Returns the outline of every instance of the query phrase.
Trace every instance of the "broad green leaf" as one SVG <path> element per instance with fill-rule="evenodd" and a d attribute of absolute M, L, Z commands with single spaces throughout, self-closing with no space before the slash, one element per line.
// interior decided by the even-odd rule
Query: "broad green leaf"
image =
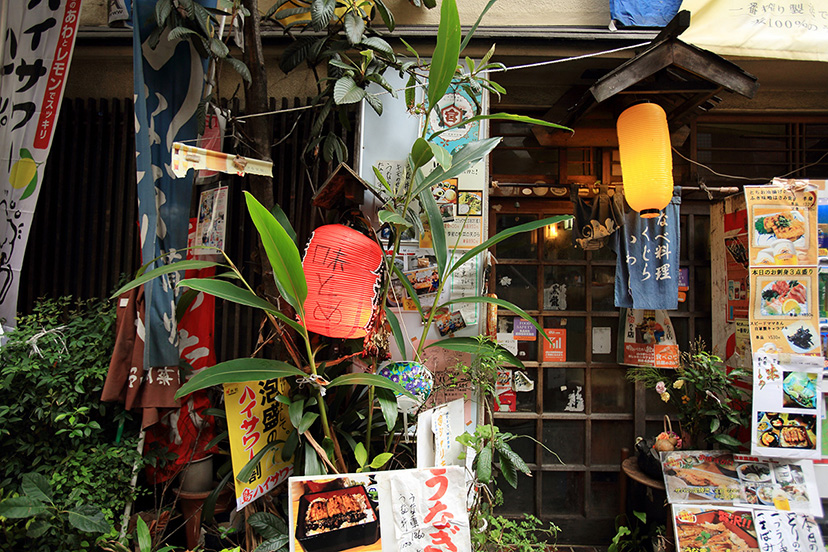
<path fill-rule="evenodd" d="M 410 75 L 406 85 L 405 90 L 404 96 L 407 109 L 411 109 L 414 107 L 416 98 L 416 86 L 417 82 L 414 76 Z"/>
<path fill-rule="evenodd" d="M 21 489 L 26 496 L 42 502 L 47 502 L 51 503 L 52 491 L 49 481 L 44 475 L 34 472 L 22 474 Z"/>
<path fill-rule="evenodd" d="M 373 166 L 372 165 L 372 169 L 377 179 L 382 185 L 386 192 L 390 195 L 394 195 L 391 186 L 386 179 L 382 174 L 377 167 Z M 382 196 L 381 191 L 375 184 L 372 185 L 369 183 L 374 191 L 376 191 L 378 195 Z"/>
<path fill-rule="evenodd" d="M 725 434 L 717 434 L 713 436 L 715 440 L 725 445 L 737 447 L 743 445 L 740 441 L 729 435 Z"/>
<path fill-rule="evenodd" d="M 437 308 L 447 307 L 448 305 L 460 303 L 489 303 L 501 306 L 520 316 L 530 322 L 545 339 L 551 343 L 551 340 L 537 321 L 519 307 L 505 300 L 493 297 L 481 296 L 475 296 L 471 297 L 463 297 L 447 301 Z"/>
<path fill-rule="evenodd" d="M 276 360 L 255 358 L 238 358 L 209 367 L 194 375 L 176 392 L 175 397 L 177 399 L 187 395 L 194 391 L 225 383 L 242 383 L 250 381 L 261 381 L 292 376 L 304 377 L 306 373 L 284 362 Z"/>
<path fill-rule="evenodd" d="M 246 483 L 250 478 L 257 465 L 260 463 L 263 457 L 277 447 L 282 445 L 282 443 L 277 441 L 271 441 L 266 444 L 256 455 L 245 464 L 236 477 L 237 480 Z"/>
<path fill-rule="evenodd" d="M 324 475 L 328 473 L 323 462 L 319 457 L 317 451 L 310 446 L 305 446 L 304 465 L 304 475 L 308 476 L 311 475 Z"/>
<path fill-rule="evenodd" d="M 327 388 L 349 385 L 361 385 L 372 386 L 391 390 L 397 393 L 405 395 L 415 400 L 414 394 L 412 394 L 401 385 L 386 378 L 375 374 L 359 373 L 352 374 L 344 374 L 333 379 L 327 386 Z"/>
<path fill-rule="evenodd" d="M 241 60 L 234 58 L 231 56 L 224 57 L 224 61 L 231 65 L 231 66 L 243 79 L 248 85 L 252 82 L 252 77 L 249 69 L 245 63 Z"/>
<path fill-rule="evenodd" d="M 434 346 L 450 350 L 469 353 L 473 355 L 481 354 L 487 348 L 493 350 L 503 361 L 523 369 L 524 367 L 521 361 L 515 357 L 512 353 L 497 343 L 490 341 L 479 342 L 476 338 L 470 337 L 454 337 L 441 340 L 430 344 L 425 347 L 426 349 Z"/>
<path fill-rule="evenodd" d="M 531 477 L 531 472 L 522 457 L 519 455 L 505 442 L 498 440 L 496 443 L 496 447 L 501 457 L 507 457 L 517 470 Z"/>
<path fill-rule="evenodd" d="M 260 536 L 268 540 L 283 536 L 287 536 L 288 528 L 283 520 L 270 512 L 256 512 L 247 517 L 247 522 L 256 532 Z"/>
<path fill-rule="evenodd" d="M 349 43 L 353 45 L 359 44 L 363 39 L 365 28 L 365 22 L 358 14 L 353 11 L 348 11 L 344 17 L 344 31 Z"/>
<path fill-rule="evenodd" d="M 492 450 L 487 446 L 486 446 L 477 454 L 476 469 L 477 477 L 480 482 L 484 484 L 490 483 L 492 479 Z"/>
<path fill-rule="evenodd" d="M 571 219 L 572 215 L 558 215 L 512 227 L 506 229 L 498 233 L 479 245 L 466 252 L 462 257 L 455 262 L 448 272 L 447 277 L 464 264 L 481 252 L 486 250 L 507 238 L 511 236 L 561 222 Z"/>
<path fill-rule="evenodd" d="M 388 42 L 379 37 L 374 36 L 372 37 L 364 37 L 361 44 L 384 54 L 392 59 L 395 59 L 394 50 Z"/>
<path fill-rule="evenodd" d="M 366 95 L 366 91 L 358 86 L 352 77 L 348 76 L 343 76 L 337 80 L 334 86 L 333 95 L 334 100 L 337 105 L 356 103 L 362 100 Z"/>
<path fill-rule="evenodd" d="M 375 0 L 374 2 L 381 17 L 385 25 L 389 32 L 393 32 L 395 25 L 395 19 L 393 13 L 388 9 L 383 0 Z"/>
<path fill-rule="evenodd" d="M 440 275 L 443 279 L 446 272 L 449 259 L 445 228 L 442 215 L 440 209 L 435 200 L 431 189 L 427 189 L 422 191 L 419 195 L 420 204 L 424 207 L 429 223 L 432 245 L 436 257 Z"/>
<path fill-rule="evenodd" d="M 159 276 L 175 272 L 187 270 L 197 270 L 212 267 L 220 267 L 229 268 L 228 266 L 217 262 L 198 260 L 183 260 L 175 263 L 166 264 L 144 273 L 120 288 L 112 294 L 110 298 L 116 298 L 125 292 L 133 289 Z"/>
<path fill-rule="evenodd" d="M 364 467 L 366 464 L 368 459 L 368 455 L 367 451 L 362 443 L 360 442 L 356 444 L 354 451 L 354 455 L 357 462 L 360 467 Z"/>
<path fill-rule="evenodd" d="M 517 472 L 516 468 L 512 462 L 511 459 L 499 453 L 500 466 L 500 470 L 503 477 L 513 488 L 517 488 Z"/>
<path fill-rule="evenodd" d="M 285 441 L 284 449 L 283 447 L 281 455 L 283 461 L 289 461 L 293 456 L 298 446 L 299 442 L 299 433 L 294 429 L 290 433 Z"/>
<path fill-rule="evenodd" d="M 301 423 L 302 419 L 302 415 L 304 411 L 304 399 L 298 399 L 291 403 L 288 410 L 289 418 L 293 427 L 298 428 Z"/>
<path fill-rule="evenodd" d="M 50 522 L 44 519 L 34 519 L 29 524 L 26 532 L 26 536 L 31 539 L 37 539 L 44 535 L 52 526 Z"/>
<path fill-rule="evenodd" d="M 547 121 L 526 116 L 502 113 L 496 114 L 478 115 L 446 128 L 440 130 L 430 135 L 429 140 L 432 140 L 443 133 L 463 125 L 482 120 L 506 120 L 549 127 L 567 131 L 574 132 L 573 129 Z"/>
<path fill-rule="evenodd" d="M 296 233 L 288 217 L 279 204 L 274 203 L 271 212 L 278 222 L 291 238 L 295 244 L 298 242 Z"/>
<path fill-rule="evenodd" d="M 393 392 L 386 389 L 378 388 L 375 395 L 379 404 L 389 432 L 391 432 L 395 426 L 398 418 L 398 405 L 396 397 Z"/>
<path fill-rule="evenodd" d="M 427 141 L 422 138 L 417 138 L 412 147 L 409 159 L 412 173 L 423 166 L 433 158 L 433 152 Z"/>
<path fill-rule="evenodd" d="M 428 77 L 428 104 L 430 109 L 435 107 L 437 103 L 445 94 L 456 71 L 459 59 L 461 36 L 461 28 L 459 15 L 455 0 L 443 0 L 437 37 Z"/>
<path fill-rule="evenodd" d="M 303 306 L 307 296 L 307 284 L 299 251 L 288 234 L 271 213 L 250 193 L 245 191 L 245 196 L 249 213 L 259 233 L 272 268 L 277 286 L 283 297 L 302 318 L 304 314 Z"/>
<path fill-rule="evenodd" d="M 471 28 L 469 32 L 463 40 L 460 47 L 460 51 L 463 51 L 472 37 L 482 20 L 484 16 L 494 4 L 498 0 L 490 0 L 481 12 L 477 20 Z M 485 61 L 481 62 L 481 66 L 485 65 Z M 484 57 L 484 61 L 488 59 L 488 57 Z M 495 48 L 492 46 L 492 50 Z M 488 54 L 489 57 L 492 54 Z"/>
<path fill-rule="evenodd" d="M 290 538 L 288 534 L 283 534 L 271 539 L 266 540 L 253 551 L 255 552 L 288 552 L 288 546 Z M 229 552 L 236 552 L 234 549 Z"/>
<path fill-rule="evenodd" d="M 138 516 L 136 522 L 136 532 L 139 548 L 142 552 L 151 550 L 151 536 L 147 525 L 141 516 Z"/>
<path fill-rule="evenodd" d="M 379 454 L 375 456 L 370 465 L 371 468 L 375 469 L 379 469 L 383 467 L 393 456 L 393 454 L 389 452 L 385 452 Z"/>
<path fill-rule="evenodd" d="M 260 309 L 269 313 L 288 325 L 301 334 L 303 330 L 302 326 L 282 313 L 273 305 L 247 289 L 239 287 L 229 282 L 213 279 L 186 279 L 178 282 L 177 287 L 185 287 L 210 294 L 218 298 L 230 301 L 235 303 Z"/>
<path fill-rule="evenodd" d="M 78 530 L 88 533 L 107 533 L 112 530 L 110 523 L 106 520 L 103 512 L 98 507 L 91 505 L 82 505 L 74 510 L 68 510 L 68 519 L 70 524 Z"/>
<path fill-rule="evenodd" d="M 714 417 L 710 419 L 710 434 L 714 433 L 719 429 L 720 425 L 720 421 L 718 418 Z"/>
<path fill-rule="evenodd" d="M 310 429 L 310 428 L 319 416 L 319 414 L 315 412 L 305 412 L 303 416 L 299 425 L 298 424 L 297 431 L 301 434 L 303 434 Z"/>
<path fill-rule="evenodd" d="M 428 143 L 434 155 L 434 157 L 438 164 L 443 167 L 444 170 L 450 170 L 452 163 L 452 157 L 449 151 L 438 144 L 430 141 Z"/>
<path fill-rule="evenodd" d="M 380 210 L 377 214 L 380 221 L 385 224 L 386 223 L 407 228 L 411 226 L 406 220 L 406 219 L 397 213 L 387 210 Z"/>
<path fill-rule="evenodd" d="M 385 313 L 393 334 L 396 343 L 401 355 L 402 360 L 407 360 L 407 350 L 405 337 L 396 314 L 390 309 L 386 307 Z"/>
<path fill-rule="evenodd" d="M 641 521 L 642 523 L 646 523 L 647 521 L 647 517 L 645 512 L 635 511 L 633 513 L 635 517 Z"/>
<path fill-rule="evenodd" d="M 336 6 L 336 0 L 313 0 L 311 4 L 311 17 L 313 30 L 320 31 L 326 28 L 330 22 Z"/>
<path fill-rule="evenodd" d="M 423 318 L 423 310 L 416 292 L 408 279 L 402 272 L 396 264 L 392 268 L 392 270 L 405 288 L 410 298 L 414 303 L 417 310 Z"/>
<path fill-rule="evenodd" d="M 452 158 L 452 164 L 450 169 L 444 170 L 440 165 L 436 168 L 417 185 L 412 194 L 418 195 L 425 189 L 429 189 L 435 184 L 455 177 L 459 175 L 482 160 L 497 146 L 501 139 L 500 137 L 486 139 L 470 142 L 453 153 Z"/>
<path fill-rule="evenodd" d="M 46 511 L 46 507 L 44 503 L 29 497 L 24 496 L 7 498 L 0 503 L 0 516 L 12 519 L 26 518 L 35 516 Z"/>
<path fill-rule="evenodd" d="M 383 112 L 383 104 L 381 99 L 377 95 L 366 92 L 364 96 L 366 101 L 377 114 L 377 115 L 381 116 Z"/>

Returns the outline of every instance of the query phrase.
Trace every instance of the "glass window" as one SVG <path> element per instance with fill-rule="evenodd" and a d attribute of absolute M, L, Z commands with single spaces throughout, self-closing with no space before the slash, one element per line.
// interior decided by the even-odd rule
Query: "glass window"
<path fill-rule="evenodd" d="M 592 368 L 590 372 L 591 376 L 592 404 L 592 412 L 603 413 L 627 413 L 633 410 L 633 398 L 634 384 L 626 379 L 626 368 Z"/>
<path fill-rule="evenodd" d="M 584 472 L 544 472 L 541 474 L 543 499 L 541 508 L 544 515 L 565 514 L 583 514 L 584 496 Z"/>
<path fill-rule="evenodd" d="M 495 292 L 499 298 L 506 300 L 525 310 L 538 310 L 537 286 L 537 267 L 533 265 L 516 265 L 498 264 L 497 271 Z"/>
<path fill-rule="evenodd" d="M 591 472 L 591 498 L 590 503 L 592 507 L 592 515 L 599 516 L 613 517 L 617 515 L 620 502 L 619 472 Z"/>
<path fill-rule="evenodd" d="M 558 330 L 556 336 L 562 341 L 556 341 L 553 337 L 551 345 L 547 340 L 542 340 L 540 345 L 539 360 L 545 362 L 585 362 L 586 344 L 585 336 L 586 328 L 586 319 L 582 317 L 545 317 L 543 327 Z M 563 358 L 559 358 L 561 349 L 565 351 Z"/>
<path fill-rule="evenodd" d="M 617 362 L 617 353 L 619 318 L 602 318 L 594 317 L 592 320 L 592 362 L 613 363 Z"/>
<path fill-rule="evenodd" d="M 544 383 L 543 396 L 544 412 L 570 412 L 581 413 L 585 412 L 585 377 L 583 368 L 549 368 L 544 370 Z"/>
<path fill-rule="evenodd" d="M 543 232 L 544 245 L 543 252 L 543 260 L 547 262 L 553 261 L 580 260 L 586 259 L 584 250 L 574 246 L 574 234 L 571 228 L 567 229 L 565 224 L 560 223 L 544 227 Z"/>
<path fill-rule="evenodd" d="M 537 232 L 527 232 L 514 235 L 507 238 L 502 241 L 495 246 L 495 256 L 499 259 L 529 259 L 533 260 L 537 258 Z M 537 215 L 506 214 L 508 215 L 497 215 L 496 222 L 496 231 L 499 232 L 506 229 L 533 221 L 538 219 Z"/>
<path fill-rule="evenodd" d="M 566 464 L 585 464 L 585 422 L 569 420 L 544 420 L 543 425 L 543 444 L 553 452 L 543 449 L 543 464 L 554 464 L 559 465 L 561 461 Z"/>
<path fill-rule="evenodd" d="M 591 291 L 590 295 L 592 303 L 591 309 L 594 311 L 616 311 L 614 300 L 614 289 L 615 267 L 609 267 L 593 266 L 592 273 Z"/>
<path fill-rule="evenodd" d="M 544 266 L 543 311 L 574 310 L 582 311 L 586 309 L 586 285 L 585 280 L 586 268 L 582 266 L 559 266 Z"/>
<path fill-rule="evenodd" d="M 592 425 L 591 448 L 591 464 L 618 465 L 621 461 L 621 448 L 631 448 L 634 443 L 633 421 L 615 421 L 593 420 Z"/>

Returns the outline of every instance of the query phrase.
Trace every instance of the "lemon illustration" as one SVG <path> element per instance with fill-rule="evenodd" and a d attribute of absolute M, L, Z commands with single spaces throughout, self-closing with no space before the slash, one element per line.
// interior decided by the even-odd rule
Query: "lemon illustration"
<path fill-rule="evenodd" d="M 801 306 L 796 300 L 792 299 L 788 299 L 783 303 L 782 310 L 783 314 L 788 314 L 797 315 L 801 313 Z"/>
<path fill-rule="evenodd" d="M 16 189 L 20 189 L 25 187 L 30 184 L 30 183 L 35 176 L 37 171 L 37 166 L 34 160 L 30 158 L 21 158 L 13 164 L 9 178 L 11 186 Z"/>

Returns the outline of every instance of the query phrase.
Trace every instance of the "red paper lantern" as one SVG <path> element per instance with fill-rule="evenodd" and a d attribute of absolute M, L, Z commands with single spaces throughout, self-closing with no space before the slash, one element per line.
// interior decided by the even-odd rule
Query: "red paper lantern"
<path fill-rule="evenodd" d="M 313 232 L 302 261 L 308 287 L 308 295 L 305 302 L 306 326 L 310 331 L 333 338 L 357 338 L 364 337 L 375 309 L 380 288 L 380 272 L 383 257 L 381 249 L 377 243 L 354 229 L 342 225 L 335 224 L 319 227 Z"/>

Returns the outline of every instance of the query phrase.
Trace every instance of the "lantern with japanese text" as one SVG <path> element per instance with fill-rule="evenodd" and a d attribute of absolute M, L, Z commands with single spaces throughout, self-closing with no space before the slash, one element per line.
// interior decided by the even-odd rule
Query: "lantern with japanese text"
<path fill-rule="evenodd" d="M 308 330 L 325 336 L 337 338 L 360 338 L 365 336 L 376 306 L 380 285 L 380 271 L 382 264 L 382 251 L 377 243 L 358 231 L 342 225 L 335 224 L 319 227 L 312 233 L 302 262 L 309 290 L 305 305 L 306 319 L 304 323 Z"/>
<path fill-rule="evenodd" d="M 630 207 L 640 213 L 641 218 L 654 218 L 671 200 L 673 192 L 672 156 L 669 130 L 665 112 L 659 105 L 651 103 L 642 103 L 630 107 L 621 113 L 617 122 L 617 130 L 625 198 Z"/>

